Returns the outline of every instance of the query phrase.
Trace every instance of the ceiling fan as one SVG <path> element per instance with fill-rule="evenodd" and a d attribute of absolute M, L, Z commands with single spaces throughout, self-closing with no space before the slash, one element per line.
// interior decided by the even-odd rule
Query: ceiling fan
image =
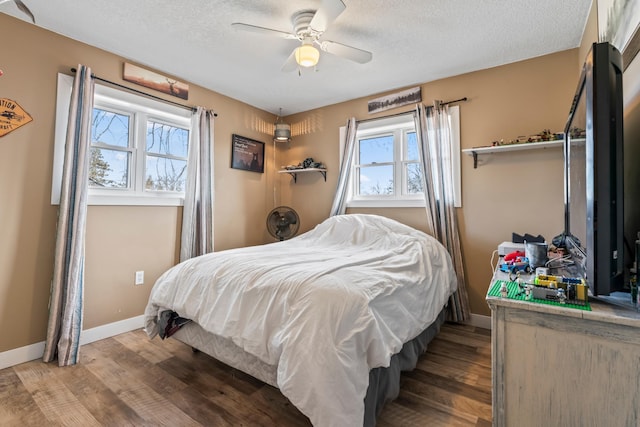
<path fill-rule="evenodd" d="M 20 10 L 31 18 L 32 21 L 35 25 L 35 20 L 34 16 L 28 7 L 20 0 L 12 0 L 15 3 L 19 10 Z M 0 1 L 0 5 L 9 1 L 11 0 L 1 0 Z"/>
<path fill-rule="evenodd" d="M 344 11 L 346 7 L 342 0 L 323 0 L 321 6 L 317 11 L 311 10 L 303 10 L 296 13 L 292 16 L 293 32 L 288 32 L 242 23 L 232 23 L 234 28 L 255 33 L 300 41 L 300 46 L 295 48 L 282 67 L 282 71 L 288 72 L 295 70 L 298 66 L 307 67 L 313 67 L 318 63 L 320 54 L 316 46 L 325 52 L 360 63 L 368 63 L 372 58 L 372 53 L 364 50 L 336 42 L 322 39 L 323 34 L 331 23 Z"/>

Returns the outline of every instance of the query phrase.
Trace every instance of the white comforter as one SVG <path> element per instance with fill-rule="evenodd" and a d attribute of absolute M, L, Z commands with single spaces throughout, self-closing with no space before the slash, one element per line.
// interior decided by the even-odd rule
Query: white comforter
<path fill-rule="evenodd" d="M 449 254 L 437 241 L 424 233 L 386 218 L 370 215 L 342 215 L 329 218 L 312 230 L 288 241 L 209 254 L 188 260 L 166 271 L 154 285 L 145 314 L 145 329 L 150 338 L 156 335 L 156 320 L 159 312 L 169 309 L 196 322 L 206 330 L 232 340 L 235 344 L 269 364 L 277 365 L 277 383 L 283 394 L 317 426 L 359 426 L 363 425 L 364 403 L 370 369 L 389 365 L 391 355 L 400 351 L 403 343 L 413 338 L 435 320 L 457 283 Z"/>

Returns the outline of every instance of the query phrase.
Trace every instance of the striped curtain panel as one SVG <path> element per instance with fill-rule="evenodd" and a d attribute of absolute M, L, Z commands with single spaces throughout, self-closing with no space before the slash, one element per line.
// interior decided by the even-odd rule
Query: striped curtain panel
<path fill-rule="evenodd" d="M 88 174 L 90 163 L 90 135 L 93 105 L 94 82 L 89 67 L 78 65 L 75 77 L 71 97 L 65 149 L 60 203 L 59 208 L 55 251 L 54 268 L 49 307 L 49 318 L 43 360 L 48 363 L 57 357 L 59 366 L 75 365 L 78 360 L 80 335 L 82 330 L 84 265 L 88 186 Z"/>
<path fill-rule="evenodd" d="M 184 261 L 190 258 L 205 254 L 213 251 L 213 157 L 213 148 L 214 112 L 198 106 L 192 115 L 191 122 L 188 161 L 188 174 L 185 192 L 181 238 L 180 261 Z"/>
<path fill-rule="evenodd" d="M 356 119 L 353 117 L 347 121 L 346 130 L 346 137 L 338 181 L 337 187 L 330 213 L 330 216 L 341 215 L 346 213 L 346 199 L 351 166 L 356 144 L 357 123 Z"/>
<path fill-rule="evenodd" d="M 450 297 L 448 320 L 456 322 L 464 322 L 470 318 L 470 311 L 463 267 L 463 261 L 456 212 L 454 205 L 454 188 L 453 181 L 451 127 L 448 106 L 443 106 L 437 100 L 432 108 L 427 108 L 420 103 L 417 107 L 415 113 L 415 123 L 423 174 L 422 177 L 426 203 L 427 221 L 432 233 L 447 249 L 453 261 L 458 280 L 458 290 Z"/>

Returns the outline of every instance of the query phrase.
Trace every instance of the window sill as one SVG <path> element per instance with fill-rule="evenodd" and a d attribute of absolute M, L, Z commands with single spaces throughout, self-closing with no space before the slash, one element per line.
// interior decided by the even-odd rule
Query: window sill
<path fill-rule="evenodd" d="M 89 195 L 88 201 L 88 205 L 119 206 L 183 206 L 185 198 L 176 196 L 172 197 L 127 196 L 119 196 Z"/>
<path fill-rule="evenodd" d="M 172 197 L 118 196 L 108 195 L 110 196 L 100 195 L 89 195 L 88 200 L 88 206 L 168 206 L 184 206 L 184 198 L 176 196 Z M 59 200 L 52 200 L 52 205 L 59 205 Z"/>

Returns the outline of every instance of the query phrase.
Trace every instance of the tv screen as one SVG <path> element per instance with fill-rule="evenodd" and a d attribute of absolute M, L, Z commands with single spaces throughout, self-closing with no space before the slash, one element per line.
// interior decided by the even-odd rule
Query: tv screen
<path fill-rule="evenodd" d="M 573 257 L 575 273 L 586 280 L 593 295 L 609 295 L 624 288 L 624 247 L 623 188 L 622 63 L 620 52 L 610 43 L 594 43 L 586 58 L 565 129 L 565 231 L 566 245 Z"/>
<path fill-rule="evenodd" d="M 568 191 L 570 211 L 568 228 L 572 237 L 573 242 L 583 253 L 587 252 L 586 244 L 587 242 L 587 178 L 586 123 L 586 106 L 585 97 L 582 90 L 580 91 L 573 116 L 570 125 L 571 127 L 566 135 L 568 147 L 567 151 L 569 158 L 567 163 Z"/>

